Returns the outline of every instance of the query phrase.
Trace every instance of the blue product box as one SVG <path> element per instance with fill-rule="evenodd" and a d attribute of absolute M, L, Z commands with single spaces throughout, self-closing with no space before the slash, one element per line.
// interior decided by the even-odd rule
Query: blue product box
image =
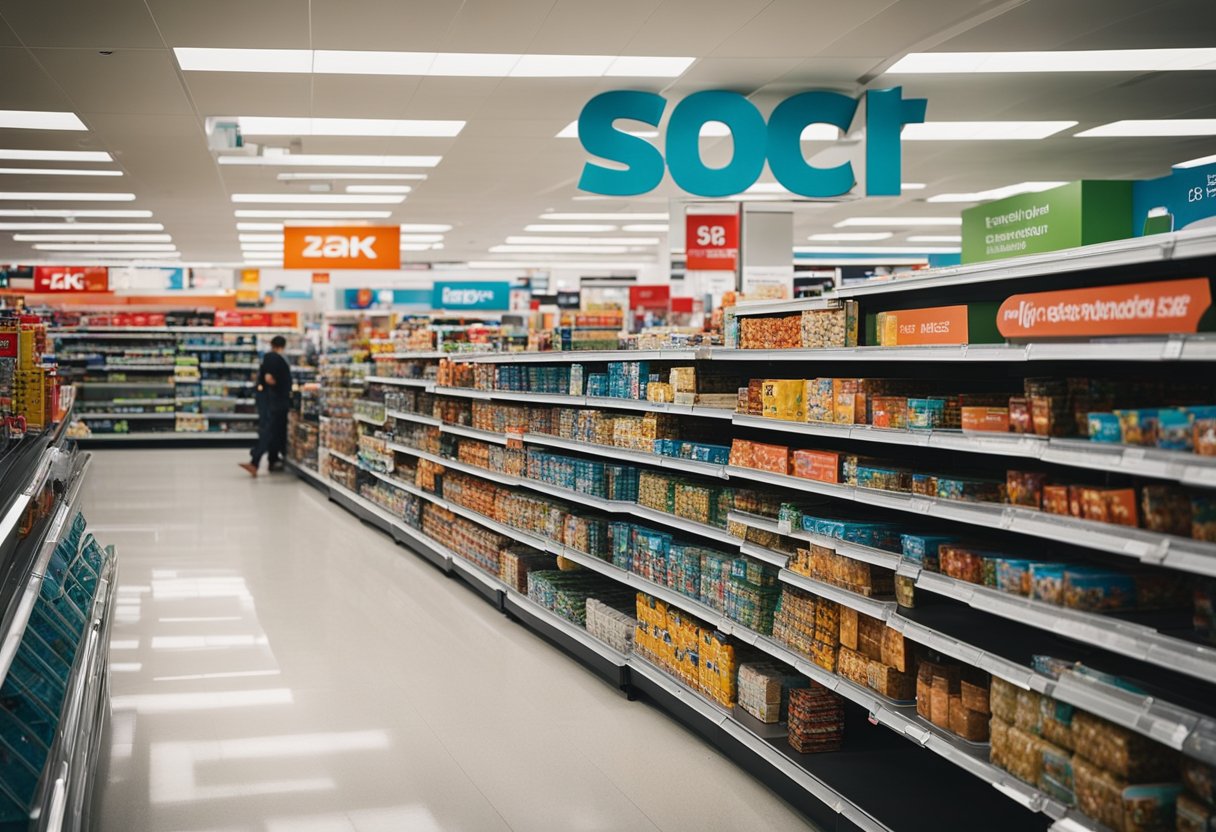
<path fill-rule="evenodd" d="M 1091 441 L 1110 443 L 1123 443 L 1122 427 L 1118 418 L 1114 413 L 1096 412 L 1087 414 L 1088 431 Z"/>

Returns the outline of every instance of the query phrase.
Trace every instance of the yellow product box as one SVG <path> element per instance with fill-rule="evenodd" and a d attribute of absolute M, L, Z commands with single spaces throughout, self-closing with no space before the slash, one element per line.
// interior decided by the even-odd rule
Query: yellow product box
<path fill-rule="evenodd" d="M 669 403 L 674 401 L 674 389 L 672 384 L 660 382 L 652 382 L 647 385 L 647 400 L 653 402 L 665 402 Z"/>
<path fill-rule="evenodd" d="M 817 378 L 805 381 L 806 421 L 815 422 L 831 422 L 835 420 L 834 392 L 833 378 Z"/>
<path fill-rule="evenodd" d="M 697 389 L 696 384 L 696 371 L 695 367 L 673 367 L 670 372 L 670 383 L 675 392 L 688 392 L 695 393 Z"/>
<path fill-rule="evenodd" d="M 762 413 L 764 417 L 794 421 L 805 422 L 807 415 L 806 401 L 804 397 L 804 380 L 773 380 L 763 381 L 762 390 Z"/>
<path fill-rule="evenodd" d="M 876 329 L 879 346 L 888 347 L 898 346 L 898 317 L 896 312 L 881 312 L 877 314 Z"/>

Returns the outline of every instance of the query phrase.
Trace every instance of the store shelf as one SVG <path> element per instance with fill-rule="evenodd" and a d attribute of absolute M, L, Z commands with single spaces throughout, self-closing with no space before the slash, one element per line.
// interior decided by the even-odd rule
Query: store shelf
<path fill-rule="evenodd" d="M 258 370 L 259 364 L 255 362 L 200 362 L 198 366 L 202 369 L 239 370 Z"/>
<path fill-rule="evenodd" d="M 257 413 L 214 413 L 205 411 L 197 414 L 181 414 L 184 415 L 197 415 L 208 419 L 219 420 L 257 420 L 259 417 Z"/>
<path fill-rule="evenodd" d="M 377 420 L 362 414 L 355 413 L 352 417 L 355 421 L 357 421 L 377 427 L 382 427 L 388 419 Z"/>
<path fill-rule="evenodd" d="M 396 419 L 434 426 L 439 426 L 443 424 L 441 420 L 431 416 L 390 409 L 386 411 L 387 416 L 392 419 Z"/>
<path fill-rule="evenodd" d="M 494 444 L 504 445 L 508 444 L 508 437 L 504 434 L 445 423 L 440 423 L 441 432 L 449 434 L 478 440 Z"/>
<path fill-rule="evenodd" d="M 625 361 L 691 361 L 697 358 L 697 349 L 683 349 L 631 350 L 577 350 L 530 352 L 507 352 L 449 356 L 453 361 L 472 363 L 559 363 Z"/>
<path fill-rule="evenodd" d="M 435 385 L 434 379 L 410 378 L 400 378 L 370 375 L 366 377 L 366 383 L 376 383 L 397 386 L 403 386 L 425 388 L 429 388 Z"/>
<path fill-rule="evenodd" d="M 663 413 L 724 419 L 730 419 L 733 411 L 726 409 L 610 397 L 596 397 L 514 391 L 493 391 L 441 386 L 436 385 L 431 392 L 441 395 L 482 400 L 515 401 L 533 404 L 552 404 L 574 407 L 581 406 Z"/>
<path fill-rule="evenodd" d="M 257 432 L 230 431 L 163 431 L 159 432 L 97 433 L 87 436 L 77 437 L 77 441 L 85 443 L 100 442 L 134 442 L 157 441 L 197 441 L 201 440 L 230 442 L 254 440 L 258 438 Z"/>
<path fill-rule="evenodd" d="M 81 412 L 76 414 L 76 418 L 86 421 L 92 419 L 114 419 L 133 420 L 175 419 L 177 415 L 175 411 L 170 411 L 163 413 L 127 413 L 105 412 L 100 413 L 86 412 Z"/>
<path fill-rule="evenodd" d="M 110 382 L 112 381 L 101 382 L 84 380 L 76 383 L 83 387 L 96 388 L 148 389 L 160 389 L 171 388 L 175 386 L 175 382 Z"/>
<path fill-rule="evenodd" d="M 841 308 L 841 303 L 833 297 L 814 297 L 798 299 L 777 301 L 742 301 L 733 307 L 733 314 L 737 317 L 743 317 L 773 314 L 792 314 L 810 310 L 827 310 Z"/>
<path fill-rule="evenodd" d="M 823 482 L 729 465 L 726 472 L 733 479 L 747 480 L 929 517 L 1008 531 L 1042 539 L 1065 541 L 1069 544 L 1128 557 L 1149 564 L 1207 575 L 1216 575 L 1216 544 L 1128 527 L 1051 514 L 1032 509 L 1002 504 L 970 503 Z"/>
<path fill-rule="evenodd" d="M 176 365 L 172 363 L 165 364 L 108 364 L 85 367 L 86 371 L 94 371 L 99 370 L 109 372 L 156 372 L 172 374 Z"/>
<path fill-rule="evenodd" d="M 986 344 L 890 347 L 868 346 L 813 349 L 748 349 L 714 348 L 703 354 L 703 358 L 715 361 L 870 362 L 916 363 L 921 362 L 948 362 L 1019 363 L 1045 361 L 1145 362 L 1180 361 L 1216 361 L 1216 337 L 1202 336 L 1171 336 L 1167 338 L 1112 339 L 1077 342 L 1010 344 Z"/>
<path fill-rule="evenodd" d="M 259 351 L 257 345 L 215 345 L 193 344 L 180 344 L 178 348 L 182 351 L 197 352 L 224 352 L 255 353 Z"/>
<path fill-rule="evenodd" d="M 524 443 L 564 449 L 607 458 L 656 466 L 689 473 L 718 478 L 726 478 L 725 466 L 712 463 L 689 460 L 641 451 L 567 439 L 543 434 L 527 433 L 522 435 Z"/>
<path fill-rule="evenodd" d="M 356 457 L 328 448 L 321 448 L 320 453 L 328 454 L 356 467 L 360 467 Z"/>
<path fill-rule="evenodd" d="M 50 330 L 49 334 L 58 337 L 87 337 L 97 335 L 104 335 L 108 337 L 125 334 L 140 334 L 165 335 L 190 334 L 212 336 L 223 334 L 298 334 L 301 330 L 293 327 L 199 326 L 131 326 L 129 327 L 65 327 Z"/>
<path fill-rule="evenodd" d="M 586 405 L 592 407 L 602 407 L 624 409 L 689 416 L 696 416 L 721 419 L 730 419 L 734 411 L 729 409 L 701 406 L 627 399 L 620 399 L 612 397 L 598 397 L 586 396 L 585 401 Z"/>
<path fill-rule="evenodd" d="M 730 511 L 728 515 L 728 522 L 737 522 L 761 530 L 830 548 L 840 554 L 857 560 L 893 570 L 897 570 L 903 561 L 899 554 L 813 533 L 800 529 L 786 526 L 773 519 L 738 511 Z M 787 557 L 783 554 L 770 551 L 770 558 Z"/>

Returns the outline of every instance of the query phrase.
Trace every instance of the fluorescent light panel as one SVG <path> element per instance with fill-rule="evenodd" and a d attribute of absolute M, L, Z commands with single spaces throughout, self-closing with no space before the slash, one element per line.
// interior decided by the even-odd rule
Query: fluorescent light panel
<path fill-rule="evenodd" d="M 442 242 L 444 238 L 443 234 L 436 233 L 426 234 L 412 234 L 404 233 L 400 235 L 401 242 L 420 243 L 431 243 Z"/>
<path fill-rule="evenodd" d="M 8 149 L 0 149 L 0 160 L 19 161 L 48 161 L 85 162 L 112 162 L 113 158 L 108 152 L 98 151 L 64 150 Z"/>
<path fill-rule="evenodd" d="M 576 233 L 609 232 L 617 230 L 617 226 L 609 224 L 571 224 L 567 225 L 557 224 L 530 224 L 525 226 L 525 231 L 535 233 Z"/>
<path fill-rule="evenodd" d="M 236 203 L 270 203 L 293 204 L 401 204 L 406 198 L 401 195 L 361 195 L 339 194 L 291 194 L 243 193 L 231 195 L 231 202 Z"/>
<path fill-rule="evenodd" d="M 218 157 L 219 165 L 246 166 L 285 166 L 336 167 L 348 166 L 355 167 L 415 167 L 430 168 L 438 165 L 442 157 L 435 155 L 369 155 L 347 154 L 299 154 L 280 153 L 253 156 L 235 155 L 223 155 Z"/>
<path fill-rule="evenodd" d="M 164 226 L 160 223 L 141 223 L 119 222 L 110 223 L 72 222 L 50 223 L 15 222 L 0 222 L 0 231 L 67 231 L 71 232 L 88 231 L 162 231 Z"/>
<path fill-rule="evenodd" d="M 31 202 L 50 201 L 132 201 L 136 198 L 134 193 L 73 192 L 0 192 L 0 201 L 27 201 Z"/>
<path fill-rule="evenodd" d="M 451 224 L 434 223 L 400 223 L 400 228 L 402 232 L 440 233 L 449 232 L 452 228 Z"/>
<path fill-rule="evenodd" d="M 1178 48 L 1174 49 L 1153 49 L 991 52 L 945 52 L 911 53 L 895 63 L 886 73 L 892 74 L 931 74 L 1105 72 L 1191 71 L 1216 69 L 1216 48 Z"/>
<path fill-rule="evenodd" d="M 471 269 L 500 269 L 515 270 L 529 268 L 606 270 L 619 269 L 637 269 L 648 268 L 655 263 L 635 260 L 560 260 L 518 256 L 514 258 L 509 258 L 480 261 L 467 261 L 464 266 Z"/>
<path fill-rule="evenodd" d="M 620 254 L 628 252 L 628 247 L 624 246 L 604 245 L 497 245 L 489 248 L 489 252 L 496 253 L 514 252 L 521 253 L 563 253 L 586 254 Z"/>
<path fill-rule="evenodd" d="M 276 231 L 280 232 L 278 236 L 282 236 L 281 232 L 284 226 L 283 222 L 238 222 L 236 225 L 238 231 Z"/>
<path fill-rule="evenodd" d="M 78 218 L 151 218 L 153 213 L 149 210 L 127 209 L 51 209 L 47 208 L 33 209 L 11 209 L 0 207 L 0 216 L 19 217 L 37 217 L 73 219 Z"/>
<path fill-rule="evenodd" d="M 1216 163 L 1216 154 L 1189 160 L 1173 165 L 1174 168 L 1188 168 L 1201 166 L 1209 164 Z"/>
<path fill-rule="evenodd" d="M 407 185 L 349 185 L 344 188 L 347 193 L 362 194 L 373 194 L 377 193 L 398 194 L 407 194 L 412 191 L 412 187 Z"/>
<path fill-rule="evenodd" d="M 242 242 L 240 245 L 243 251 L 251 251 L 272 252 L 276 251 L 281 252 L 284 250 L 284 244 L 281 242 L 266 242 L 262 243 L 250 242 Z"/>
<path fill-rule="evenodd" d="M 622 245 L 651 246 L 659 244 L 659 239 L 652 237 L 605 237 L 601 238 L 591 237 L 532 236 L 531 236 L 509 236 L 505 239 L 507 244 L 533 245 L 540 244 L 583 245 Z"/>
<path fill-rule="evenodd" d="M 1216 135 L 1216 119 L 1149 119 L 1116 121 L 1077 133 L 1075 137 L 1167 137 Z"/>
<path fill-rule="evenodd" d="M 911 235 L 906 238 L 907 242 L 920 243 L 960 243 L 962 239 L 961 235 Z"/>
<path fill-rule="evenodd" d="M 124 242 L 164 243 L 171 242 L 172 238 L 170 234 L 154 234 L 124 233 L 103 235 L 103 234 L 37 233 L 18 233 L 13 236 L 15 242 L 70 242 L 93 243 Z"/>
<path fill-rule="evenodd" d="M 186 71 L 206 71 L 282 73 L 354 74 L 444 77 L 648 77 L 673 78 L 683 74 L 695 59 L 691 57 L 518 54 L 514 53 L 461 53 L 332 50 L 187 48 L 180 47 L 174 49 L 180 67 Z"/>
<path fill-rule="evenodd" d="M 243 233 L 238 235 L 238 240 L 242 243 L 258 243 L 275 242 L 282 243 L 285 236 L 281 233 L 266 233 L 262 234 L 256 233 Z"/>
<path fill-rule="evenodd" d="M 49 175 L 72 176 L 103 176 L 107 177 L 122 176 L 123 172 L 119 170 L 103 169 L 68 169 L 46 168 L 7 168 L 0 168 L 0 175 Z"/>
<path fill-rule="evenodd" d="M 254 135 L 385 137 L 453 137 L 458 135 L 467 123 L 461 120 L 380 119 L 370 118 L 277 117 L 272 116 L 238 116 L 237 121 L 243 134 Z"/>
<path fill-rule="evenodd" d="M 239 209 L 234 211 L 234 217 L 249 219 L 264 219 L 273 218 L 301 220 L 328 219 L 384 219 L 391 216 L 391 211 L 371 210 L 282 210 L 260 209 Z"/>
<path fill-rule="evenodd" d="M 666 221 L 669 216 L 667 212 L 659 212 L 649 213 L 645 212 L 585 213 L 566 213 L 559 212 L 542 214 L 539 219 L 553 221 L 614 221 L 618 220 L 655 221 Z"/>
<path fill-rule="evenodd" d="M 626 232 L 637 233 L 667 233 L 669 230 L 669 225 L 664 223 L 658 223 L 650 224 L 645 223 L 641 224 L 627 224 L 622 226 L 621 230 Z"/>
<path fill-rule="evenodd" d="M 909 141 L 961 141 L 984 140 L 1036 140 L 1043 139 L 1076 125 L 1077 121 L 960 121 L 956 122 L 928 122 L 905 125 L 901 133 L 901 139 Z"/>
<path fill-rule="evenodd" d="M 161 252 L 174 251 L 176 248 L 174 244 L 144 243 L 105 243 L 101 244 L 89 243 L 47 243 L 43 244 L 36 244 L 32 247 L 37 250 L 50 251 L 88 251 L 121 252 L 134 251 Z"/>
<path fill-rule="evenodd" d="M 7 129 L 28 129 L 66 131 L 87 131 L 87 128 L 74 113 L 66 112 L 11 110 L 0 110 L 0 128 Z"/>
<path fill-rule="evenodd" d="M 809 235 L 808 239 L 812 241 L 847 242 L 877 241 L 887 239 L 893 236 L 893 232 L 842 232 L 838 233 L 821 233 Z"/>
<path fill-rule="evenodd" d="M 978 192 L 966 193 L 949 193 L 933 195 L 925 201 L 932 203 L 957 203 L 980 202 L 1006 198 L 1015 195 L 1041 192 L 1068 184 L 1062 181 L 1029 181 Z"/>
<path fill-rule="evenodd" d="M 794 246 L 794 253 L 823 254 L 893 254 L 897 255 L 920 254 L 946 254 L 959 253 L 960 249 L 956 247 L 934 246 L 917 246 L 913 247 L 903 246 L 827 246 Z"/>
<path fill-rule="evenodd" d="M 834 224 L 835 228 L 856 227 L 916 227 L 939 226 L 961 226 L 962 222 L 961 217 L 950 217 L 933 216 L 929 217 L 854 217 L 848 218 Z"/>
<path fill-rule="evenodd" d="M 652 129 L 626 129 L 621 131 L 629 135 L 642 138 L 655 138 L 659 136 L 658 130 Z M 570 123 L 555 135 L 556 138 L 578 138 L 578 124 L 577 120 Z"/>
<path fill-rule="evenodd" d="M 345 172 L 283 172 L 277 174 L 276 178 L 281 181 L 343 180 L 410 181 L 424 180 L 427 178 L 427 174 L 415 173 L 381 173 Z"/>

